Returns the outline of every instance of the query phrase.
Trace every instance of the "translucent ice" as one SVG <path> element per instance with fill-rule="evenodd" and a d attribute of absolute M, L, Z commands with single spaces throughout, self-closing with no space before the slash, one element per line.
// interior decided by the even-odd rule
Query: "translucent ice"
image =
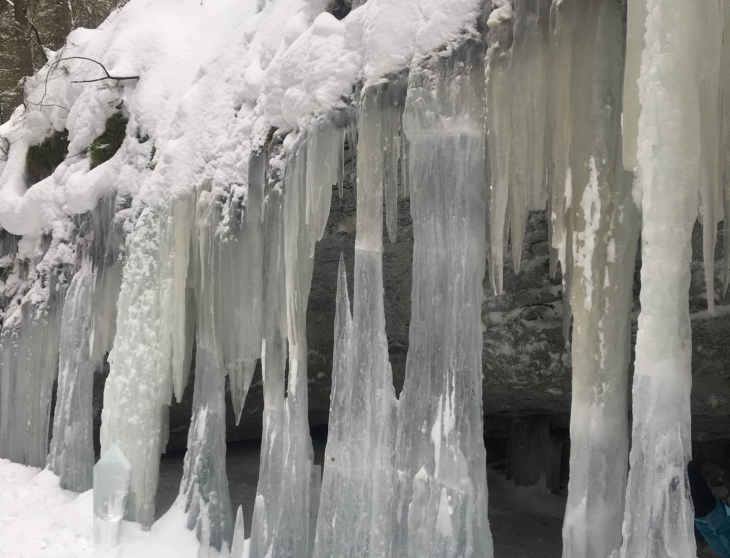
<path fill-rule="evenodd" d="M 102 547 L 113 548 L 118 546 L 121 523 L 125 513 L 125 503 L 129 489 L 132 467 L 119 447 L 115 443 L 105 452 L 93 469 L 94 525 L 94 542 Z"/>

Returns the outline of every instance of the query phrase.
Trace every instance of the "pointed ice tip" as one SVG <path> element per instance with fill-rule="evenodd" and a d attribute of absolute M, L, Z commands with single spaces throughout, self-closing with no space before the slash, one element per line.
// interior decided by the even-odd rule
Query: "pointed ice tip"
<path fill-rule="evenodd" d="M 101 457 L 99 461 L 95 466 L 96 467 L 118 466 L 127 471 L 131 471 L 132 467 L 119 446 L 115 443 L 112 447 L 107 450 Z"/>
<path fill-rule="evenodd" d="M 243 558 L 244 555 L 245 537 L 243 518 L 242 506 L 239 505 L 236 516 L 232 543 L 231 546 L 231 558 Z"/>

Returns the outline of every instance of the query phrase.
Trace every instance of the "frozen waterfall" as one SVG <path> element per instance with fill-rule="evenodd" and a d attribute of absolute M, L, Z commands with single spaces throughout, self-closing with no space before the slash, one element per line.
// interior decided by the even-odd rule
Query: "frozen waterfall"
<path fill-rule="evenodd" d="M 316 0 L 252 1 L 191 11 L 177 22 L 201 51 L 164 51 L 180 75 L 173 87 L 139 62 L 139 80 L 94 90 L 70 79 L 79 68 L 71 63 L 52 80 L 50 65 L 27 83 L 29 93 L 43 90 L 55 107 L 26 107 L 0 129 L 9 151 L 0 172 L 0 307 L 0 458 L 52 470 L 66 489 L 80 493 L 105 482 L 95 478 L 94 388 L 103 385 L 100 451 L 121 450 L 131 469 L 125 517 L 149 529 L 154 524 L 160 460 L 170 435 L 170 408 L 193 401 L 177 505 L 201 543 L 201 556 L 231 550 L 233 558 L 495 558 L 488 511 L 486 436 L 490 428 L 483 369 L 495 314 L 488 303 L 503 300 L 530 268 L 531 228 L 539 220 L 548 240 L 538 258 L 552 278 L 552 304 L 570 371 L 570 477 L 562 530 L 563 558 L 688 558 L 696 555 L 686 466 L 691 457 L 692 325 L 689 312 L 693 230 L 699 217 L 708 316 L 730 276 L 730 256 L 716 273 L 717 228 L 723 220 L 727 246 L 730 203 L 730 8 L 726 0 L 430 0 L 347 2 L 341 21 Z M 335 307 L 327 445 L 322 468 L 314 462 L 309 400 L 313 383 L 310 308 L 318 249 L 333 238 L 342 240 L 336 279 L 327 293 Z M 244 534 L 244 505 L 234 517 L 228 483 L 226 412 L 236 424 L 248 421 L 250 392 L 263 393 L 260 466 L 250 533 Z M 407 356 L 400 377 L 388 326 L 388 250 L 413 236 Z M 64 161 L 48 179 L 28 185 L 24 165 L 28 142 L 66 128 L 79 161 Z M 70 53 L 119 57 L 121 67 L 146 53 L 114 43 L 141 14 L 141 0 L 133 0 L 99 34 L 113 47 L 79 36 Z M 129 122 L 124 143 L 112 160 L 90 170 L 85 149 L 113 108 Z M 352 219 L 331 220 L 337 196 L 353 206 Z M 196 28 L 221 36 L 203 46 Z M 640 312 L 635 297 L 637 260 L 640 264 Z M 162 1 L 150 18 L 166 14 Z"/>

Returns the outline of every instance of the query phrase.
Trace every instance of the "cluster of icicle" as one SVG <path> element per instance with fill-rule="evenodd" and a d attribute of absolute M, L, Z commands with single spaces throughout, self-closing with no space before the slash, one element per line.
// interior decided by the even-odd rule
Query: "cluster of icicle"
<path fill-rule="evenodd" d="M 504 247 L 509 234 L 514 267 L 519 268 L 527 212 L 549 210 L 553 273 L 560 263 L 572 327 L 573 388 L 569 495 L 563 533 L 565 558 L 693 556 L 692 514 L 684 469 L 690 456 L 690 329 L 688 299 L 691 232 L 699 210 L 703 219 L 708 305 L 713 306 L 716 226 L 729 210 L 730 87 L 724 87 L 730 48 L 722 39 L 730 11 L 723 0 L 540 0 L 496 0 L 484 33 L 467 32 L 459 43 L 414 64 L 408 73 L 361 88 L 356 110 L 322 118 L 306 130 L 254 142 L 245 181 L 223 188 L 204 183 L 175 199 L 147 205 L 138 215 L 115 215 L 122 202 L 109 198 L 77 222 L 75 268 L 46 271 L 47 285 L 2 327 L 0 456 L 41 467 L 45 462 L 52 385 L 58 369 L 58 392 L 48 464 L 67 489 L 89 489 L 94 458 L 91 431 L 91 383 L 110 348 L 101 430 L 102 453 L 117 442 L 133 466 L 127 517 L 149 526 L 153 520 L 159 460 L 166 443 L 169 404 L 183 395 L 195 354 L 194 406 L 180 495 L 204 548 L 232 546 L 234 556 L 287 558 L 364 557 L 493 557 L 487 514 L 486 457 L 483 443 L 481 306 L 487 258 L 493 290 L 501 293 Z M 357 151 L 357 226 L 352 310 L 343 260 L 339 269 L 329 432 L 323 472 L 315 466 L 308 424 L 306 315 L 316 243 L 325 234 L 333 186 L 342 187 L 345 143 Z M 264 412 L 260 474 L 250 538 L 244 543 L 242 516 L 233 521 L 225 470 L 225 376 L 229 381 L 236 415 L 239 419 L 258 359 L 264 374 Z M 383 227 L 395 242 L 398 196 L 410 196 L 414 236 L 412 314 L 405 384 L 400 398 L 395 398 L 385 332 L 382 267 Z M 633 393 L 633 438 L 629 455 L 628 386 L 633 276 L 639 233 L 642 240 L 642 286 Z"/>

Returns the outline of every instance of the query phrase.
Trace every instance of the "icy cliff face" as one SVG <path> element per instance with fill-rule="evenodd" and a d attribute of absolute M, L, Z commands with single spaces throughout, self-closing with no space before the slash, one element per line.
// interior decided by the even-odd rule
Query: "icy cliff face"
<path fill-rule="evenodd" d="M 618 0 L 497 1 L 485 6 L 479 0 L 369 0 L 338 21 L 325 0 L 218 1 L 133 0 L 95 31 L 79 30 L 27 86 L 27 102 L 0 131 L 11 147 L 0 167 L 0 227 L 21 238 L 1 237 L 6 305 L 0 341 L 0 456 L 53 469 L 65 487 L 83 491 L 92 483 L 91 382 L 108 352 L 100 451 L 119 446 L 132 466 L 126 517 L 149 527 L 153 521 L 159 461 L 168 437 L 170 404 L 193 389 L 193 411 L 179 501 L 204 549 L 230 547 L 254 557 L 491 557 L 482 399 L 482 347 L 499 315 L 482 323 L 485 271 L 496 295 L 505 290 L 504 259 L 519 272 L 531 211 L 548 210 L 549 272 L 561 271 L 563 329 L 572 357 L 571 477 L 564 529 L 564 557 L 659 556 L 678 545 L 693 552 L 684 467 L 689 457 L 690 334 L 688 306 L 692 228 L 701 209 L 706 282 L 713 293 L 716 224 L 725 216 L 722 102 L 724 4 L 715 0 L 700 8 L 633 0 L 628 5 Z M 329 437 L 324 472 L 315 467 L 309 430 L 307 314 L 317 245 L 326 231 L 333 189 L 343 193 L 345 148 L 357 158 L 357 203 L 353 301 L 351 309 L 343 259 L 339 264 Z M 238 421 L 259 359 L 262 363 L 264 410 L 260 477 L 249 543 L 234 526 L 225 470 L 225 383 Z M 384 243 L 398 240 L 398 200 L 409 196 L 414 240 L 409 344 L 403 392 L 396 396 L 386 331 L 383 279 Z M 25 171 L 26 151 L 54 131 L 68 130 L 68 155 L 49 178 L 28 185 Z M 633 402 L 633 446 L 629 461 L 628 384 L 633 276 L 639 232 L 642 236 L 642 289 Z M 129 119 L 121 149 L 108 161 L 91 170 L 87 150 L 115 112 Z M 47 449 L 52 386 L 59 382 L 50 453 Z M 195 385 L 187 382 L 194 361 Z"/>

